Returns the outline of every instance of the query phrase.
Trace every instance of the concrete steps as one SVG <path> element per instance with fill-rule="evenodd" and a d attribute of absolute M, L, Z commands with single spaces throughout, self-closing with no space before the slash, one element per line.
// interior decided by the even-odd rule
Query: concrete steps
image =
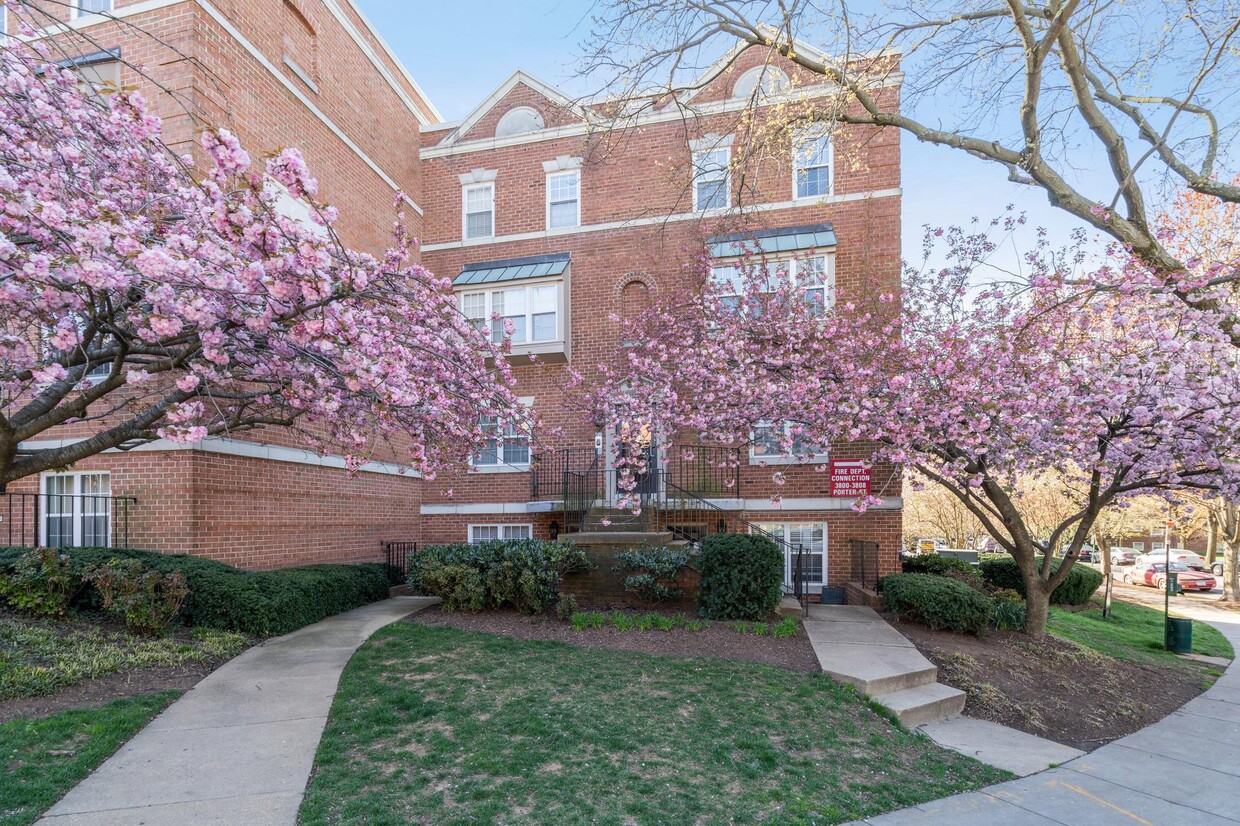
<path fill-rule="evenodd" d="M 885 707 L 894 712 L 904 725 L 910 728 L 951 718 L 962 713 L 966 699 L 966 694 L 958 689 L 935 682 L 930 683 L 890 693 L 879 695 L 875 699 Z"/>
<path fill-rule="evenodd" d="M 804 627 L 824 672 L 836 680 L 852 686 L 892 711 L 904 725 L 912 727 L 957 716 L 962 712 L 966 697 L 963 691 L 937 683 L 937 668 L 905 638 L 872 609 L 864 606 L 831 606 L 811 605 Z"/>

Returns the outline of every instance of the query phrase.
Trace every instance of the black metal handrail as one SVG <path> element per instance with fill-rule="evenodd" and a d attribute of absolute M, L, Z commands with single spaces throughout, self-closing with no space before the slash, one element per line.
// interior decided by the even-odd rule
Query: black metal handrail
<path fill-rule="evenodd" d="M 727 446 L 694 444 L 674 444 L 668 449 L 667 466 L 669 482 L 699 497 L 718 497 L 741 498 L 740 453 L 739 448 Z"/>
<path fill-rule="evenodd" d="M 879 593 L 881 582 L 879 560 L 879 543 L 875 541 L 856 539 L 850 540 L 854 581 L 860 583 L 863 588 L 873 588 L 875 593 Z"/>
<path fill-rule="evenodd" d="M 572 471 L 581 472 L 597 468 L 598 457 L 594 449 L 567 448 L 554 451 L 534 454 L 531 458 L 530 473 L 530 498 L 535 501 L 562 496 L 564 489 L 565 473 Z"/>
<path fill-rule="evenodd" d="M 417 543 L 410 541 L 390 541 L 383 543 L 387 567 L 391 570 L 399 571 L 402 579 L 407 579 L 409 572 L 409 558 L 417 552 Z"/>
<path fill-rule="evenodd" d="M 129 546 L 131 514 L 138 497 L 106 494 L 67 494 L 0 491 L 0 536 L 9 547 Z"/>

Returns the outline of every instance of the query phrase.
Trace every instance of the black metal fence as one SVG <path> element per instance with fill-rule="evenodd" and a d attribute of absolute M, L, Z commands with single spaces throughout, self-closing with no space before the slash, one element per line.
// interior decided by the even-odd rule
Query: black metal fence
<path fill-rule="evenodd" d="M 699 497 L 710 498 L 741 498 L 740 451 L 736 447 L 700 445 L 674 445 L 668 450 L 667 467 L 669 482 Z"/>
<path fill-rule="evenodd" d="M 850 539 L 852 570 L 852 581 L 860 583 L 864 588 L 872 589 L 877 594 L 880 590 L 880 583 L 881 577 L 879 561 L 879 542 L 857 539 Z"/>
<path fill-rule="evenodd" d="M 387 566 L 390 572 L 398 572 L 402 581 L 408 577 L 409 569 L 409 559 L 417 552 L 417 543 L 406 541 L 383 542 Z"/>
<path fill-rule="evenodd" d="M 131 518 L 137 502 L 137 497 L 97 494 L 21 493 L 3 491 L 0 496 L 0 540 L 10 547 L 129 547 L 131 539 Z"/>

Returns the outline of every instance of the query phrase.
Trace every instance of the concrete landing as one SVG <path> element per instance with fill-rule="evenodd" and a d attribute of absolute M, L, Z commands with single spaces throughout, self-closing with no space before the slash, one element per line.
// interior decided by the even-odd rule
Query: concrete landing
<path fill-rule="evenodd" d="M 1023 777 L 1067 762 L 1085 754 L 1081 750 L 1032 735 L 993 722 L 958 716 L 921 725 L 920 730 L 940 745 Z"/>
<path fill-rule="evenodd" d="M 823 671 L 834 679 L 852 686 L 890 709 L 905 725 L 912 726 L 960 714 L 964 706 L 965 694 L 957 689 L 937 683 L 937 668 L 905 638 L 872 609 L 864 606 L 829 606 L 813 605 L 803 625 Z"/>
<path fill-rule="evenodd" d="M 47 826 L 181 826 L 185 824 L 279 824 L 293 826 L 341 673 L 356 649 L 378 629 L 439 600 L 431 597 L 397 597 L 347 612 L 251 648 L 216 670 L 174 703 L 62 799 L 38 823 Z"/>

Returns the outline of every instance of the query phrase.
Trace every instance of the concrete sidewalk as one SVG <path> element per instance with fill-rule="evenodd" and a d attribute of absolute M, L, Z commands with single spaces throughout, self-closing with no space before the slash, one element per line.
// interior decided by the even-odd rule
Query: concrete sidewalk
<path fill-rule="evenodd" d="M 294 824 L 341 672 L 356 649 L 378 629 L 439 600 L 425 597 L 398 597 L 347 612 L 254 647 L 219 668 L 173 704 L 58 803 L 38 823 L 50 826 L 145 826 Z"/>
<path fill-rule="evenodd" d="M 1004 826 L 1107 825 L 1137 826 L 1240 823 L 1240 666 L 1235 661 L 1211 689 L 1162 721 L 1046 772 L 863 821 L 874 826 L 957 826 L 1000 824 Z M 1176 613 L 1215 625 L 1240 652 L 1240 614 L 1178 605 Z"/>

